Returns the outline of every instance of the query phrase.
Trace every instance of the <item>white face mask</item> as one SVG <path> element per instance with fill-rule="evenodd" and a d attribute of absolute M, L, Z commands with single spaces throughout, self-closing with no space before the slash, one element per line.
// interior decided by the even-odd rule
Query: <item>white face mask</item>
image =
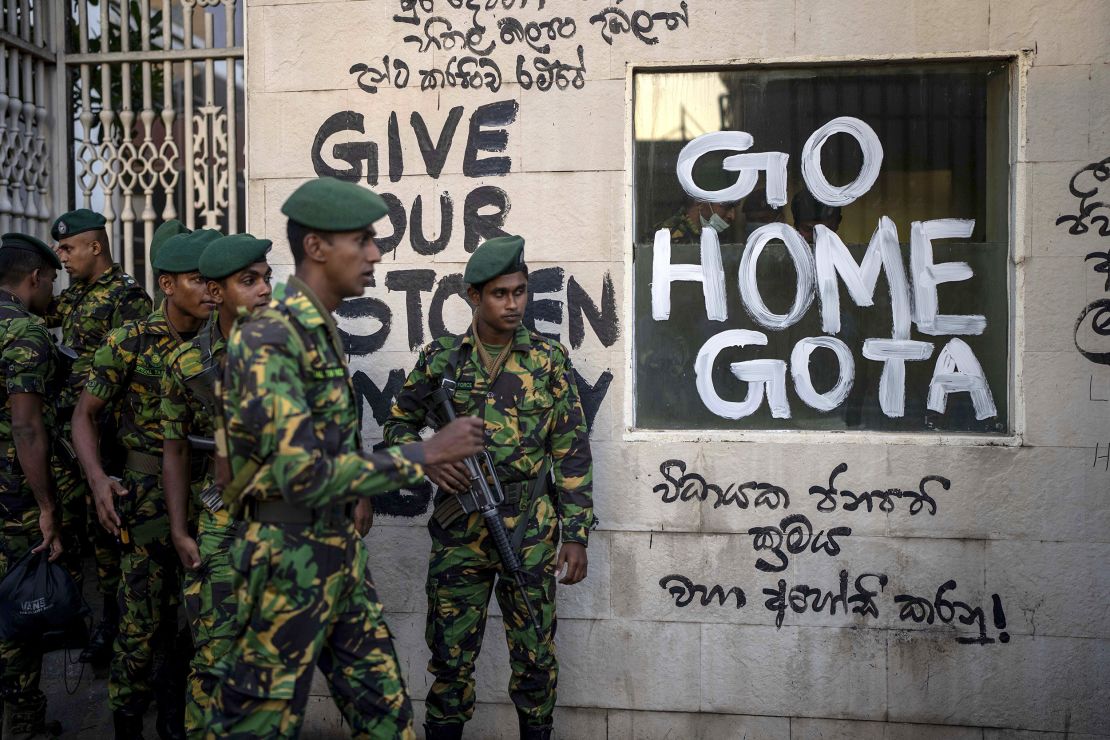
<path fill-rule="evenodd" d="M 725 219 L 715 212 L 713 212 L 708 220 L 699 214 L 700 223 L 702 228 L 710 228 L 718 233 L 722 233 L 729 228 L 730 224 Z"/>

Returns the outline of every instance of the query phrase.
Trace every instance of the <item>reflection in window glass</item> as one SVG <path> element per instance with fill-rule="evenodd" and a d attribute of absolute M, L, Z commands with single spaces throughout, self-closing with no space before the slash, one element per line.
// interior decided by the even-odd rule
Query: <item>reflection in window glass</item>
<path fill-rule="evenodd" d="M 1009 430 L 1008 65 L 1001 61 L 670 71 L 635 74 L 634 126 L 635 403 L 637 428 L 881 430 L 1003 433 Z M 701 147 L 684 188 L 680 176 L 680 153 Z M 858 133 L 813 136 L 836 118 Z M 875 150 L 864 156 L 871 136 Z"/>

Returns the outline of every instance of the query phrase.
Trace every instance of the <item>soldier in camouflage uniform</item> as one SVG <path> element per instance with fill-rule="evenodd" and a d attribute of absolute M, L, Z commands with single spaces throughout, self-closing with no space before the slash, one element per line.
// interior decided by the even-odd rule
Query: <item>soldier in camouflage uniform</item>
<path fill-rule="evenodd" d="M 61 328 L 61 343 L 74 355 L 70 371 L 57 400 L 60 447 L 56 460 L 55 477 L 63 512 L 63 528 L 67 541 L 67 557 L 76 558 L 78 573 L 81 553 L 91 541 L 97 568 L 98 587 L 103 601 L 103 615 L 81 657 L 82 662 L 107 663 L 118 625 L 117 594 L 119 583 L 119 552 L 112 538 L 97 524 L 87 485 L 69 442 L 72 438 L 71 415 L 88 376 L 94 351 L 102 345 L 108 333 L 126 322 L 143 318 L 151 312 L 151 300 L 142 287 L 113 260 L 103 216 L 86 208 L 62 214 L 53 224 L 51 234 L 55 241 L 55 251 L 70 278 L 70 285 L 53 300 L 45 317 L 47 326 Z"/>
<path fill-rule="evenodd" d="M 223 411 L 216 395 L 215 381 L 225 365 L 225 341 L 237 317 L 268 305 L 271 295 L 271 270 L 265 258 L 272 242 L 241 233 L 214 240 L 203 251 L 198 265 L 217 308 L 199 336 L 170 354 L 163 377 L 161 402 L 164 482 L 172 541 L 183 567 L 184 608 L 192 631 L 194 651 L 186 700 L 185 725 L 189 737 L 203 737 L 205 709 L 218 684 L 213 668 L 232 644 L 236 634 L 233 574 L 228 550 L 240 527 L 223 505 L 215 481 L 215 420 Z M 190 461 L 203 460 L 201 471 Z"/>
<path fill-rule="evenodd" d="M 52 399 L 56 356 L 53 340 L 40 320 L 51 299 L 54 280 L 61 264 L 45 243 L 23 234 L 4 234 L 0 243 L 0 370 L 3 374 L 2 403 L 0 407 L 0 447 L 4 454 L 0 469 L 0 573 L 5 572 L 41 539 L 35 551 L 49 550 L 49 560 L 55 560 L 62 554 L 61 515 L 49 462 L 54 418 Z M 36 646 L 18 642 L 0 641 L 0 685 L 8 737 L 29 737 L 38 732 L 61 729 L 48 726 L 45 720 L 46 697 L 38 687 L 41 670 L 41 655 Z"/>
<path fill-rule="evenodd" d="M 554 647 L 556 574 L 566 568 L 561 583 L 574 584 L 586 576 L 588 533 L 595 523 L 592 508 L 592 461 L 586 422 L 567 352 L 560 344 L 529 331 L 521 322 L 528 299 L 527 268 L 523 261 L 523 239 L 509 235 L 484 242 L 470 258 L 464 276 L 470 300 L 476 307 L 471 331 L 461 336 L 440 338 L 423 349 L 397 400 L 383 433 L 388 444 L 402 444 L 418 439 L 426 417 L 425 399 L 447 379 L 457 383 L 452 399 L 457 413 L 476 415 L 485 421 L 486 445 L 506 489 L 506 502 L 500 510 L 528 577 L 527 594 L 537 609 L 542 641 L 537 635 L 512 579 L 497 578 L 501 562 L 480 514 L 463 506 L 469 500 L 449 494 L 470 488 L 465 468 L 458 465 L 428 466 L 428 477 L 440 487 L 430 527 L 432 542 L 427 587 L 429 603 L 426 638 L 433 655 L 428 670 L 436 677 L 427 697 L 427 738 L 461 738 L 463 725 L 472 715 L 475 702 L 473 668 L 482 643 L 489 599 L 495 587 L 509 643 L 512 674 L 508 692 L 517 708 L 521 738 L 550 738 L 557 672 Z"/>
<path fill-rule="evenodd" d="M 168 650 L 165 674 L 152 681 L 155 648 L 174 643 L 179 593 L 177 559 L 169 540 L 169 524 L 161 482 L 162 464 L 161 383 L 167 357 L 183 342 L 192 339 L 212 311 L 206 283 L 198 271 L 199 254 L 207 243 L 220 236 L 216 231 L 204 230 L 172 237 L 161 248 L 153 265 L 166 300 L 148 318 L 115 329 L 94 356 L 93 368 L 74 413 L 74 444 L 89 481 L 100 523 L 122 542 L 120 603 L 121 623 L 110 670 L 109 697 L 118 739 L 140 737 L 143 715 L 153 695 L 158 701 L 158 731 L 162 737 L 182 737 L 186 662 L 176 663 L 177 651 Z M 111 403 L 120 404 L 120 441 L 128 452 L 121 481 L 109 478 L 101 464 L 96 418 Z"/>
<path fill-rule="evenodd" d="M 248 522 L 241 538 L 232 545 L 232 563 L 237 575 L 238 639 L 218 668 L 220 686 L 209 707 L 208 738 L 294 738 L 300 733 L 314 666 L 321 669 L 354 738 L 413 738 L 411 703 L 404 687 L 391 636 L 367 568 L 367 552 L 350 519 L 351 501 L 422 481 L 426 464 L 458 459 L 480 448 L 480 426 L 475 419 L 461 419 L 427 442 L 368 454 L 360 448 L 357 403 L 346 363 L 344 347 L 332 314 L 344 298 L 360 296 L 371 282 L 374 264 L 380 260 L 371 224 L 389 211 L 381 197 L 356 185 L 324 177 L 301 185 L 283 205 L 297 275 L 275 289 L 274 303 L 237 323 L 228 341 L 224 400 L 227 446 L 232 478 L 223 499 Z"/>
<path fill-rule="evenodd" d="M 702 230 L 709 227 L 722 234 L 731 227 L 735 219 L 735 203 L 711 203 L 688 196 L 682 208 L 655 226 L 651 233 L 665 228 L 670 233 L 672 244 L 696 244 L 700 242 Z"/>

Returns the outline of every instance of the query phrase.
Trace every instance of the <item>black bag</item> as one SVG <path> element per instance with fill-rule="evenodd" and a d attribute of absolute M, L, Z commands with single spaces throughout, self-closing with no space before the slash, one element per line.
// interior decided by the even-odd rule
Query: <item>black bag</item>
<path fill-rule="evenodd" d="M 88 628 L 86 620 L 89 611 L 80 590 L 66 569 L 48 560 L 48 552 L 29 552 L 12 566 L 0 582 L 0 639 L 38 644 L 44 652 L 60 649 L 83 647 L 88 641 Z"/>

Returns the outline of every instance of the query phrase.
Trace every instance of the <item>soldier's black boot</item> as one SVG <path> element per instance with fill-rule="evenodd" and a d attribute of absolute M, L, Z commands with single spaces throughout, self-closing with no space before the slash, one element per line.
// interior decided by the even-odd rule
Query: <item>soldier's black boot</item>
<path fill-rule="evenodd" d="M 553 729 L 552 723 L 540 726 L 528 724 L 528 718 L 524 715 L 518 713 L 519 736 L 521 740 L 551 740 Z"/>
<path fill-rule="evenodd" d="M 114 735 L 115 740 L 143 740 L 143 716 L 130 714 L 122 710 L 115 710 L 113 713 Z"/>
<path fill-rule="evenodd" d="M 102 619 L 94 630 L 87 647 L 83 650 L 79 657 L 79 661 L 83 663 L 89 663 L 100 668 L 110 662 L 119 622 L 118 605 L 113 599 L 105 601 Z"/>
<path fill-rule="evenodd" d="M 160 665 L 155 668 L 154 674 L 156 678 L 155 699 L 157 708 L 156 729 L 160 740 L 186 740 L 185 723 L 185 695 L 187 691 L 188 660 L 191 652 L 191 637 L 187 634 L 178 635 L 176 640 L 166 648 Z"/>
<path fill-rule="evenodd" d="M 46 697 L 42 692 L 36 691 L 19 696 L 19 702 L 5 702 L 5 716 L 1 732 L 4 740 L 27 740 L 34 738 L 54 737 L 60 735 L 62 731 L 61 722 L 46 720 Z"/>
<path fill-rule="evenodd" d="M 426 740 L 461 740 L 463 735 L 463 723 L 436 724 L 430 723 L 425 723 L 424 727 Z"/>

